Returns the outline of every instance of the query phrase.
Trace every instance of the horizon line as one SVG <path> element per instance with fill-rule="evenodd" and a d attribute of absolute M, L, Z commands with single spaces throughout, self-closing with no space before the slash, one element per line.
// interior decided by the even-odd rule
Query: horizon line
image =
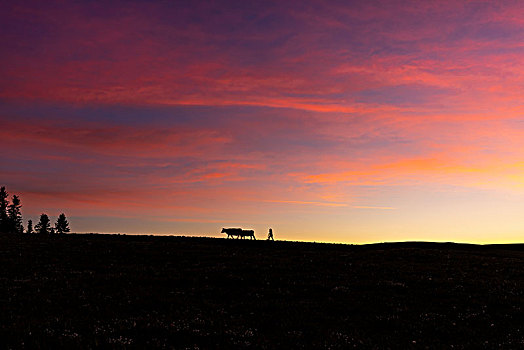
<path fill-rule="evenodd" d="M 297 240 L 275 239 L 275 241 L 286 242 L 309 243 L 329 244 L 348 245 L 359 245 L 357 246 L 380 244 L 418 243 L 456 244 L 485 246 L 490 245 L 515 245 L 524 244 L 524 242 L 496 242 L 498 243 L 489 242 L 445 241 L 447 240 L 438 241 L 413 240 L 399 241 L 373 241 L 356 243 L 352 243 L 345 241 L 315 241 Z M 195 235 L 173 234 L 143 233 L 133 233 L 111 232 L 72 232 L 65 235 L 103 235 L 126 236 L 172 237 L 189 238 L 199 238 L 222 239 L 227 239 L 226 237 L 194 234 Z M 259 239 L 255 241 L 266 241 L 266 239 Z"/>

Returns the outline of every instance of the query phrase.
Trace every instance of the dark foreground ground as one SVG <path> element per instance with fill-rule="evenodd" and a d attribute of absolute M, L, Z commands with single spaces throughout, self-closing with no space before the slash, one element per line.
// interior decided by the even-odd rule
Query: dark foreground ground
<path fill-rule="evenodd" d="M 410 243 L 357 246 L 283 242 L 245 241 L 205 238 L 74 235 L 45 238 L 0 235 L 0 336 L 2 348 L 125 347 L 147 348 L 353 348 L 524 348 L 524 246 L 481 246 L 425 243 Z"/>

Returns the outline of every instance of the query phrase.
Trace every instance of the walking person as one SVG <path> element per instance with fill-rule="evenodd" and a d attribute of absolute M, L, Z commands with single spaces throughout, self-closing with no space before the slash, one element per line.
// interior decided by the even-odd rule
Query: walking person
<path fill-rule="evenodd" d="M 267 240 L 273 240 L 274 242 L 273 232 L 271 228 L 269 228 L 269 232 L 268 235 Z"/>

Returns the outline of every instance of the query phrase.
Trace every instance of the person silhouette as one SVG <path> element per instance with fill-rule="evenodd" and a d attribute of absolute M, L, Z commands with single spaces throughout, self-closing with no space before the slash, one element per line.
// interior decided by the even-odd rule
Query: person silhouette
<path fill-rule="evenodd" d="M 274 242 L 273 232 L 271 228 L 269 228 L 269 232 L 268 235 L 267 240 L 273 240 Z"/>

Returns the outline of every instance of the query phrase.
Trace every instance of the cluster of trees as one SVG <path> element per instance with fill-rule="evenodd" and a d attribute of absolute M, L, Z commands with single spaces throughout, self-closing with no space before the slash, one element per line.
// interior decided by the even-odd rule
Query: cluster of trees
<path fill-rule="evenodd" d="M 17 195 L 13 195 L 10 203 L 8 199 L 8 193 L 3 185 L 0 189 L 0 232 L 9 233 L 16 233 L 23 234 L 24 230 L 21 211 L 21 201 Z M 39 222 L 33 227 L 32 219 L 28 221 L 27 229 L 24 233 L 31 234 L 35 233 L 40 234 L 62 234 L 70 232 L 69 224 L 64 213 L 61 213 L 56 222 L 54 227 L 51 227 L 51 223 L 47 214 L 41 214 Z"/>

